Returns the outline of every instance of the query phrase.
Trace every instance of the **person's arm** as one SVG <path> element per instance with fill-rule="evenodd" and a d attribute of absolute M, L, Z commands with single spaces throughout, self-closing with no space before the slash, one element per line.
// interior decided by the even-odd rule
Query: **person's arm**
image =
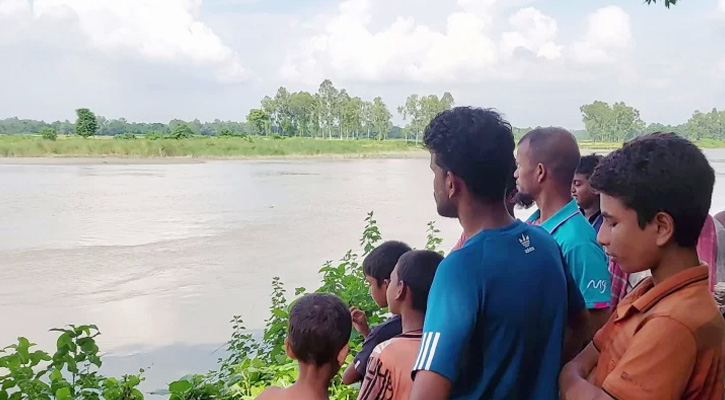
<path fill-rule="evenodd" d="M 601 246 L 593 242 L 587 242 L 579 244 L 564 252 L 565 261 L 570 270 L 571 274 L 583 297 L 585 305 L 590 313 L 588 333 L 585 343 L 591 340 L 594 333 L 598 331 L 608 319 L 611 300 L 611 279 L 608 268 L 608 259 Z"/>
<path fill-rule="evenodd" d="M 452 252 L 439 266 L 430 291 L 422 339 L 418 355 L 412 371 L 414 382 L 409 400 L 444 400 L 449 398 L 452 383 L 456 380 L 465 361 L 482 302 L 481 278 L 466 265 L 466 260 Z"/>
<path fill-rule="evenodd" d="M 357 370 L 354 365 L 355 361 L 354 361 L 348 365 L 348 366 L 345 370 L 342 376 L 342 383 L 346 385 L 350 385 L 360 381 L 363 377 Z"/>
<path fill-rule="evenodd" d="M 612 313 L 610 306 L 605 308 L 591 309 L 589 311 L 589 325 L 590 337 L 600 329 L 609 319 Z"/>
<path fill-rule="evenodd" d="M 421 400 L 448 399 L 451 391 L 451 381 L 447 378 L 435 372 L 429 371 L 421 371 L 416 374 L 415 380 L 409 399 L 412 400 Z"/>
<path fill-rule="evenodd" d="M 589 316 L 589 312 L 586 307 L 583 297 L 578 286 L 574 280 L 567 264 L 564 261 L 564 272 L 566 280 L 567 290 L 567 326 L 565 332 L 564 345 L 562 361 L 565 364 L 574 358 L 584 347 L 591 336 L 590 331 Z"/>
<path fill-rule="evenodd" d="M 679 322 L 666 316 L 651 318 L 636 334 L 627 350 L 610 373 L 604 378 L 601 388 L 595 386 L 577 373 L 589 366 L 585 357 L 579 370 L 574 366 L 566 366 L 567 374 L 562 373 L 560 381 L 561 385 L 560 389 L 565 399 L 581 399 L 592 394 L 596 395 L 595 399 L 681 399 L 693 372 L 698 350 L 696 341 L 691 331 Z"/>
<path fill-rule="evenodd" d="M 589 330 L 589 312 L 586 308 L 582 308 L 577 312 L 570 312 L 567 322 L 567 326 L 565 331 L 564 346 L 562 359 L 562 363 L 566 363 L 573 359 L 581 350 L 584 346 L 584 344 L 590 335 Z M 579 295 L 578 289 L 575 289 Z"/>
<path fill-rule="evenodd" d="M 614 400 L 608 394 L 588 381 L 588 377 L 596 366 L 600 354 L 594 344 L 590 343 L 586 348 L 562 369 L 559 380 L 561 399 L 566 400 L 593 399 L 591 400 Z"/>

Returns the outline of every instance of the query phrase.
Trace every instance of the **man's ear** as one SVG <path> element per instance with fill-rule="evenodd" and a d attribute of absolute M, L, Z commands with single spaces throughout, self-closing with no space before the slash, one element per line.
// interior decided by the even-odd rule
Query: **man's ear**
<path fill-rule="evenodd" d="M 404 300 L 405 296 L 407 296 L 408 292 L 407 287 L 404 281 L 398 281 L 398 286 L 396 290 L 395 300 L 400 301 Z"/>
<path fill-rule="evenodd" d="M 548 176 L 548 172 L 544 164 L 538 162 L 535 168 L 535 175 L 538 183 L 542 183 L 547 177 Z"/>
<path fill-rule="evenodd" d="M 293 360 L 297 360 L 297 358 L 295 354 L 293 352 L 291 348 L 291 346 L 289 338 L 285 338 L 284 342 L 285 346 L 285 351 L 289 358 L 290 358 Z"/>
<path fill-rule="evenodd" d="M 338 361 L 338 365 L 343 365 L 344 362 L 349 352 L 349 343 L 342 348 L 338 354 L 337 361 Z"/>
<path fill-rule="evenodd" d="M 665 246 L 673 238 L 675 231 L 674 221 L 671 215 L 664 212 L 658 212 L 650 223 L 653 224 L 656 230 L 656 244 L 660 247 Z"/>
<path fill-rule="evenodd" d="M 445 180 L 447 197 L 450 199 L 460 192 L 460 184 L 459 180 L 451 171 L 447 171 Z"/>

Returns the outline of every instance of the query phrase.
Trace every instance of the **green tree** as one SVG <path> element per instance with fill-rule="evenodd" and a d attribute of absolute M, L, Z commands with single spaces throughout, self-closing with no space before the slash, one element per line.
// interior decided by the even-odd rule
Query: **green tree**
<path fill-rule="evenodd" d="M 290 109 L 291 94 L 289 92 L 285 87 L 280 87 L 277 92 L 273 100 L 274 111 L 273 116 L 274 121 L 278 128 L 280 134 L 285 135 L 291 135 L 292 127 L 292 119 Z"/>
<path fill-rule="evenodd" d="M 316 131 L 312 125 L 318 122 L 314 120 L 316 115 L 316 100 L 309 92 L 296 92 L 291 95 L 289 103 L 289 110 L 291 118 L 293 131 L 295 135 L 310 136 Z"/>
<path fill-rule="evenodd" d="M 337 105 L 339 96 L 339 92 L 334 85 L 329 79 L 325 79 L 320 85 L 318 89 L 318 106 L 320 122 L 320 126 L 322 134 L 327 134 L 328 138 L 332 138 L 333 130 L 335 123 Z"/>
<path fill-rule="evenodd" d="M 628 106 L 623 102 L 618 102 L 611 106 L 608 103 L 600 101 L 595 102 L 581 106 L 582 118 L 586 129 L 593 141 L 600 141 L 619 142 L 636 136 L 642 133 L 645 129 L 645 124 L 640 117 L 639 111 L 632 107 Z"/>
<path fill-rule="evenodd" d="M 54 141 L 56 140 L 58 135 L 55 129 L 51 128 L 43 128 L 41 131 L 41 135 L 43 139 L 48 140 Z"/>
<path fill-rule="evenodd" d="M 372 111 L 372 121 L 373 129 L 377 134 L 379 140 L 384 140 L 392 127 L 391 118 L 391 114 L 381 97 L 377 97 L 373 100 Z"/>
<path fill-rule="evenodd" d="M 96 134 L 98 130 L 98 123 L 95 114 L 86 108 L 76 109 L 77 119 L 75 126 L 75 130 L 78 135 L 86 138 L 92 136 Z"/>
<path fill-rule="evenodd" d="M 270 118 L 269 114 L 264 111 L 260 109 L 252 109 L 247 116 L 248 125 L 252 130 L 252 134 L 258 135 L 262 135 L 268 132 L 267 129 Z"/>
<path fill-rule="evenodd" d="M 170 138 L 175 139 L 181 139 L 190 138 L 194 136 L 194 132 L 190 126 L 186 124 L 181 124 L 176 126 L 169 136 Z"/>

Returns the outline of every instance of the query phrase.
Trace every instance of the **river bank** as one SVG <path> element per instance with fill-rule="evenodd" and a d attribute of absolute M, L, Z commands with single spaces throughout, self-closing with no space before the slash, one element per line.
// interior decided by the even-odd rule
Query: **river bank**
<path fill-rule="evenodd" d="M 0 159 L 2 163 L 99 164 L 115 164 L 196 163 L 208 160 L 238 160 L 253 159 L 257 160 L 302 159 L 358 159 L 373 158 L 378 159 L 427 157 L 427 152 L 418 144 L 401 140 L 349 140 L 297 138 L 247 137 L 195 137 L 183 139 L 147 139 L 142 137 L 122 140 L 109 137 L 95 137 L 87 139 L 74 136 L 60 137 L 56 140 L 48 140 L 32 135 L 0 135 Z M 606 152 L 618 148 L 620 143 L 580 141 L 581 153 Z M 725 148 L 725 142 L 704 140 L 697 143 L 702 148 Z"/>

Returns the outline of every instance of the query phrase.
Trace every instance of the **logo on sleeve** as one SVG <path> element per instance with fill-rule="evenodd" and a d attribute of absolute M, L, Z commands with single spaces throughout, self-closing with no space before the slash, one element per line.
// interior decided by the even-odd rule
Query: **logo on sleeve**
<path fill-rule="evenodd" d="M 525 234 L 521 234 L 523 235 L 518 239 L 520 244 L 525 248 L 525 253 L 528 254 L 534 251 L 535 249 L 532 245 L 531 247 L 531 242 L 529 236 Z"/>

